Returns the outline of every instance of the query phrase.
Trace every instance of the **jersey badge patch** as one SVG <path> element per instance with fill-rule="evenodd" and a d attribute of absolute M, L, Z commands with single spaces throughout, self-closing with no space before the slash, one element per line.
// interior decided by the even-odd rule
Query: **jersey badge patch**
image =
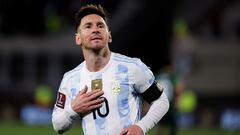
<path fill-rule="evenodd" d="M 56 105 L 56 106 L 61 108 L 64 109 L 66 100 L 66 95 L 60 92 L 58 92 L 57 100 Z"/>
<path fill-rule="evenodd" d="M 94 79 L 96 80 L 92 80 L 91 85 L 91 89 L 94 90 L 102 90 L 102 79 Z"/>
<path fill-rule="evenodd" d="M 113 79 L 113 80 L 111 84 L 111 89 L 114 94 L 116 94 L 120 93 L 121 89 L 119 81 L 114 78 Z"/>

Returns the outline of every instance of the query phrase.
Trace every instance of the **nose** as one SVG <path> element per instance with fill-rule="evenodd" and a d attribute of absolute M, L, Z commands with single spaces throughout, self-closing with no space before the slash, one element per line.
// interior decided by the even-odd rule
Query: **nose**
<path fill-rule="evenodd" d="M 96 25 L 93 27 L 93 31 L 91 32 L 96 33 L 100 33 L 99 29 Z"/>

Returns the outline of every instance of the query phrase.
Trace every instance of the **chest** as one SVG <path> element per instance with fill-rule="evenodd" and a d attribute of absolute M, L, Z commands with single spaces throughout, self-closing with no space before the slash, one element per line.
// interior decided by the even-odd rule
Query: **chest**
<path fill-rule="evenodd" d="M 88 86 L 88 91 L 91 91 L 96 89 L 100 89 L 104 91 L 104 95 L 102 95 L 108 99 L 110 99 L 116 97 L 116 96 L 119 97 L 120 95 L 125 97 L 126 99 L 134 90 L 133 85 L 134 85 L 132 80 L 131 78 L 131 74 L 128 73 L 130 72 L 107 72 L 103 74 L 89 74 L 83 73 L 76 76 L 70 80 L 68 88 L 72 99 L 74 99 L 78 92 L 82 90 L 86 84 L 87 88 Z"/>

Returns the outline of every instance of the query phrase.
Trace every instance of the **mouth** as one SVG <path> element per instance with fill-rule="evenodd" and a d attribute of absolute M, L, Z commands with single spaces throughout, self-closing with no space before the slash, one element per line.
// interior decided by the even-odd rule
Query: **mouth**
<path fill-rule="evenodd" d="M 92 41 L 97 40 L 101 40 L 103 39 L 99 36 L 94 36 L 89 39 Z"/>

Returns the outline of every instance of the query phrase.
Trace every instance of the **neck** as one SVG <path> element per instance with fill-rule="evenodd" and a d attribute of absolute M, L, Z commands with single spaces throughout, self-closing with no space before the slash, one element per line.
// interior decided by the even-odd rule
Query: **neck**
<path fill-rule="evenodd" d="M 87 68 L 90 72 L 96 72 L 100 70 L 106 66 L 110 59 L 110 57 L 111 53 L 109 49 L 103 49 L 99 51 L 87 51 L 83 52 L 83 53 L 85 60 Z"/>

